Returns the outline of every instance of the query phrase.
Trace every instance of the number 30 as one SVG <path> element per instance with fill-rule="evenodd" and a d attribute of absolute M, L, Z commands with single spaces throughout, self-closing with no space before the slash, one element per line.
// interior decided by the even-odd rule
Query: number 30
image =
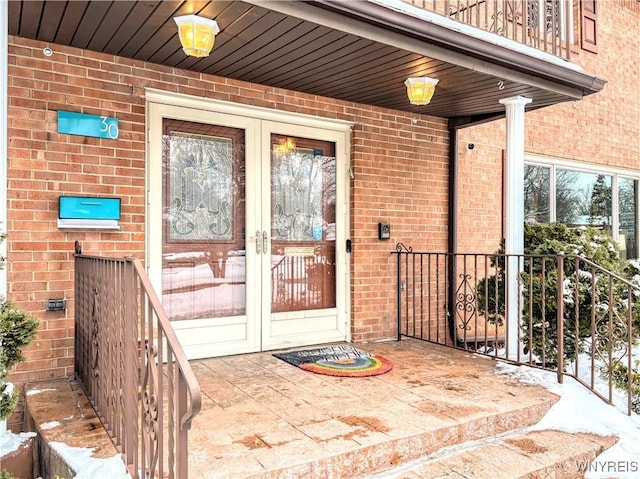
<path fill-rule="evenodd" d="M 119 131 L 118 130 L 118 124 L 114 122 L 110 123 L 107 122 L 108 118 L 109 117 L 101 116 L 101 125 L 100 132 L 106 132 L 108 137 L 112 139 L 117 139 Z"/>

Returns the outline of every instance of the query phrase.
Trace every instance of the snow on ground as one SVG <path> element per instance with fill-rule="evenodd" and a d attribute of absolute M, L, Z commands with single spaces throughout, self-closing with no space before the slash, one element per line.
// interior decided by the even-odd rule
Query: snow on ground
<path fill-rule="evenodd" d="M 24 432 L 19 434 L 15 434 L 8 431 L 0 437 L 0 457 L 5 455 L 11 452 L 18 450 L 22 444 L 24 442 L 31 437 L 35 437 L 37 433 L 31 432 Z"/>
<path fill-rule="evenodd" d="M 61 425 L 61 423 L 57 421 L 49 421 L 51 422 L 46 422 L 41 424 L 40 427 L 43 430 L 51 429 Z"/>
<path fill-rule="evenodd" d="M 54 391 L 54 389 L 40 389 L 42 390 L 36 389 L 31 389 L 25 393 L 27 394 L 25 395 L 29 396 L 37 394 L 48 391 Z"/>
<path fill-rule="evenodd" d="M 127 472 L 121 457 L 118 453 L 109 459 L 100 459 L 92 457 L 93 449 L 72 447 L 60 442 L 52 442 L 51 445 L 65 460 L 67 464 L 77 472 L 73 479 L 132 479 Z"/>
<path fill-rule="evenodd" d="M 640 416 L 635 413 L 629 416 L 618 407 L 607 404 L 572 378 L 565 376 L 563 384 L 559 384 L 555 373 L 527 367 L 497 362 L 497 373 L 518 379 L 524 383 L 541 385 L 561 398 L 532 430 L 541 429 L 552 429 L 570 432 L 584 432 L 602 435 L 614 435 L 620 438 L 618 443 L 604 452 L 593 461 L 584 465 L 586 469 L 586 478 L 591 479 L 613 478 L 620 479 L 640 479 Z"/>

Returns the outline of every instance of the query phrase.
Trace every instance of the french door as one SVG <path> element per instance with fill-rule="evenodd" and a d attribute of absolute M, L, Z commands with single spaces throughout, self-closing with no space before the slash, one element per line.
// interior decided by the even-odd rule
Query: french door
<path fill-rule="evenodd" d="M 347 259 L 345 249 L 347 220 L 346 163 L 346 131 L 242 115 L 149 103 L 149 171 L 148 258 L 150 275 L 162 299 L 163 305 L 190 359 L 314 344 L 347 339 Z"/>

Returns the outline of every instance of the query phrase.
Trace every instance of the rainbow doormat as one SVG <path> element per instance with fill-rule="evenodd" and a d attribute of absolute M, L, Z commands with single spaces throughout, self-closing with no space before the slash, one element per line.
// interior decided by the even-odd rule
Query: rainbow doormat
<path fill-rule="evenodd" d="M 349 346 L 333 346 L 314 349 L 300 350 L 281 353 L 274 353 L 273 356 L 302 369 L 319 374 L 346 377 L 365 377 L 383 374 L 391 370 L 393 366 L 389 360 L 381 356 L 368 353 Z"/>

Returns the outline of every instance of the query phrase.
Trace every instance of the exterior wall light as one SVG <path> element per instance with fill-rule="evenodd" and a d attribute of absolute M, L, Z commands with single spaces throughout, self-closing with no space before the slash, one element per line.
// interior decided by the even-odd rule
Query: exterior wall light
<path fill-rule="evenodd" d="M 415 78 L 408 78 L 404 83 L 407 88 L 407 93 L 410 103 L 416 105 L 427 105 L 430 101 L 435 91 L 435 87 L 439 80 L 427 77 L 417 77 Z"/>
<path fill-rule="evenodd" d="M 208 56 L 214 45 L 215 37 L 220 30 L 216 21 L 195 15 L 187 15 L 173 18 L 177 25 L 180 41 L 183 47 L 183 51 L 188 55 L 196 57 L 204 57 Z"/>

